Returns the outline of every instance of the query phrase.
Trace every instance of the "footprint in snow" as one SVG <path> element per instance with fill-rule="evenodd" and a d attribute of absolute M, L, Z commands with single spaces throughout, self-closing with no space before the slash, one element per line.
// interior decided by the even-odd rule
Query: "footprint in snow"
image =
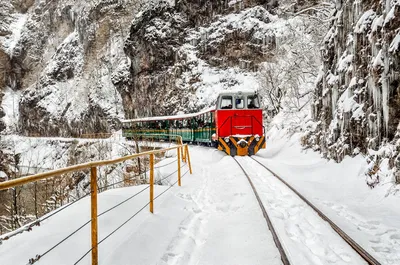
<path fill-rule="evenodd" d="M 380 238 L 375 238 L 368 240 L 372 243 L 377 244 L 381 242 Z"/>
<path fill-rule="evenodd" d="M 391 250 L 389 248 L 385 247 L 374 247 L 373 245 L 372 250 L 373 248 L 375 252 L 391 253 Z"/>
<path fill-rule="evenodd" d="M 343 261 L 348 262 L 348 263 L 352 260 L 350 255 L 346 253 L 342 253 L 338 254 Z"/>
<path fill-rule="evenodd" d="M 382 236 L 389 233 L 393 232 L 397 232 L 396 231 L 395 229 L 389 229 L 385 230 L 383 232 L 379 232 L 374 235 L 378 236 Z"/>
<path fill-rule="evenodd" d="M 186 194 L 178 193 L 176 196 L 185 200 L 191 201 L 192 200 L 192 196 L 190 194 Z"/>
<path fill-rule="evenodd" d="M 374 225 L 380 225 L 380 223 L 381 222 L 377 221 L 371 220 L 373 221 L 368 221 L 369 224 Z"/>
<path fill-rule="evenodd" d="M 392 234 L 390 237 L 390 239 L 400 240 L 400 234 Z"/>

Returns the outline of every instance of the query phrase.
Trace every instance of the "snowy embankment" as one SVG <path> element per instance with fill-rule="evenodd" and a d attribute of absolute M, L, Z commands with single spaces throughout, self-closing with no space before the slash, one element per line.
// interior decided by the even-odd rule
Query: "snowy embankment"
<path fill-rule="evenodd" d="M 354 158 L 346 157 L 340 164 L 321 158 L 320 154 L 309 149 L 305 150 L 300 146 L 300 134 L 294 134 L 288 141 L 287 134 L 283 130 L 271 129 L 268 134 L 267 149 L 258 153 L 258 160 L 269 167 L 287 181 L 337 224 L 383 264 L 400 264 L 400 210 L 398 206 L 400 202 L 399 189 L 394 183 L 386 178 L 386 183 L 382 183 L 373 189 L 369 188 L 365 183 L 365 173 L 368 167 L 367 163 L 361 155 Z"/>
<path fill-rule="evenodd" d="M 232 158 L 215 149 L 199 147 L 190 147 L 194 173 L 183 178 L 181 187 L 174 186 L 167 190 L 176 180 L 176 174 L 163 183 L 167 186 L 155 186 L 155 197 L 164 192 L 155 202 L 154 214 L 149 213 L 148 206 L 149 199 L 148 186 L 144 185 L 110 190 L 99 194 L 99 214 L 139 192 L 145 190 L 125 203 L 99 217 L 99 242 L 142 208 L 139 213 L 98 246 L 101 264 L 281 264 L 280 257 L 253 193 L 245 177 Z M 400 264 L 400 228 L 398 223 L 400 211 L 396 206 L 400 199 L 393 189 L 388 193 L 387 185 L 381 185 L 372 190 L 364 184 L 364 171 L 367 165 L 362 157 L 348 158 L 339 164 L 322 159 L 316 152 L 302 150 L 296 133 L 289 141 L 286 134 L 281 138 L 280 132 L 272 129 L 268 135 L 267 149 L 259 152 L 257 159 L 270 167 L 295 187 L 383 264 Z M 305 206 L 290 195 L 268 175 L 250 164 L 256 186 L 263 200 L 267 201 L 267 208 L 278 227 L 278 233 L 285 241 L 284 245 L 293 250 L 288 254 L 296 264 L 362 264 L 354 254 L 348 255 L 347 245 L 322 229 L 331 229 L 326 225 L 319 225 L 317 216 L 309 212 Z M 44 253 L 90 219 L 90 198 L 85 198 L 44 221 L 30 232 L 25 232 L 2 242 L 0 246 L 0 265 L 26 264 L 29 259 Z M 73 264 L 90 249 L 90 223 L 41 258 L 37 264 Z M 176 163 L 168 164 L 177 158 L 173 155 L 156 166 L 168 165 L 156 169 L 156 179 L 163 178 L 176 170 Z M 91 264 L 89 254 L 78 264 Z M 181 173 L 188 171 L 186 165 Z"/>
<path fill-rule="evenodd" d="M 154 214 L 149 213 L 148 206 L 124 226 L 99 245 L 99 254 L 100 264 L 247 264 L 281 264 L 279 253 L 274 244 L 256 200 L 247 181 L 238 168 L 232 167 L 233 160 L 219 151 L 210 148 L 190 147 L 194 174 L 184 176 L 181 187 L 174 186 L 155 201 Z M 34 227 L 31 232 L 25 232 L 2 243 L 0 247 L 0 265 L 26 264 L 29 259 L 42 254 L 90 219 L 90 201 L 87 197 L 43 222 L 40 227 Z M 38 264 L 74 264 L 90 247 L 90 229 L 88 224 L 83 229 L 41 258 Z M 147 190 L 119 207 L 99 217 L 99 242 L 149 202 L 149 195 Z M 99 195 L 99 214 L 131 196 L 147 186 L 142 185 L 133 187 L 110 190 Z M 176 164 L 158 169 L 157 176 L 167 176 L 169 172 L 176 170 Z M 156 186 L 155 197 L 166 190 L 169 186 Z M 90 255 L 88 255 L 78 264 L 90 264 Z M 161 164 L 167 164 L 176 158 L 167 158 Z M 168 182 L 176 182 L 174 178 Z M 188 169 L 184 168 L 182 174 Z"/>

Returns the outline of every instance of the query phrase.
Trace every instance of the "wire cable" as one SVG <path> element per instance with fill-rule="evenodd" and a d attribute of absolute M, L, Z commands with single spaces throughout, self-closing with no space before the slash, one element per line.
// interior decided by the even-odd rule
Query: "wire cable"
<path fill-rule="evenodd" d="M 125 179 L 122 180 L 105 186 L 99 188 L 99 192 L 100 190 L 101 192 L 106 190 L 108 188 L 112 186 L 114 186 L 123 182 L 128 181 L 140 176 L 140 175 L 144 173 L 145 172 L 141 173 L 140 173 L 133 176 L 129 178 Z"/>
<path fill-rule="evenodd" d="M 123 223 L 115 229 L 98 243 L 97 246 L 98 246 L 113 234 L 121 228 L 132 219 L 136 216 L 147 207 L 150 203 L 149 201 L 146 205 L 145 205 L 129 218 Z M 175 185 L 178 181 L 176 181 L 164 191 L 155 197 L 153 200 L 154 201 L 165 193 Z M 78 259 L 78 261 L 73 264 L 76 265 L 94 249 L 92 248 L 86 252 L 82 257 Z M 182 176 L 181 178 L 183 178 L 189 171 L 188 169 Z"/>
<path fill-rule="evenodd" d="M 178 172 L 178 170 L 175 170 L 175 171 L 171 173 L 165 177 L 157 181 L 158 183 L 161 182 L 162 184 L 162 181 L 168 178 L 174 174 Z M 180 167 L 182 170 L 183 167 L 187 165 L 188 164 L 184 164 Z"/>
<path fill-rule="evenodd" d="M 87 222 L 60 241 L 55 245 L 41 255 L 36 255 L 36 257 L 30 259 L 28 264 L 33 264 L 58 246 L 65 241 L 84 227 L 91 222 L 91 220 L 87 221 Z M 110 208 L 99 214 L 99 215 L 96 216 L 99 217 L 107 213 L 123 204 L 150 188 L 150 184 L 147 187 L 134 194 L 128 198 L 124 200 Z M 98 244 L 98 245 L 110 236 L 124 225 L 141 211 L 147 206 L 151 203 L 150 202 L 147 204 L 142 208 L 133 216 L 124 223 L 105 238 L 101 241 Z M 175 185 L 178 181 L 174 183 L 168 188 L 154 199 L 155 200 L 156 199 L 167 191 Z M 160 180 L 160 181 L 164 180 L 172 175 L 178 171 L 179 170 L 177 170 Z M 85 195 L 85 196 L 70 204 L 69 206 L 90 194 L 90 192 Z M 86 256 L 92 249 L 90 249 L 78 262 Z M 62 210 L 62 209 L 45 218 L 46 219 L 53 215 Z M 181 178 L 186 174 L 189 170 L 183 174 Z M 187 164 L 184 164 L 180 167 L 182 168 Z M 65 206 L 63 209 L 66 208 Z"/>
<path fill-rule="evenodd" d="M 18 234 L 22 233 L 26 231 L 31 231 L 34 226 L 39 226 L 41 222 L 42 222 L 62 211 L 66 209 L 82 199 L 90 195 L 90 191 L 78 199 L 57 209 L 50 214 L 45 216 L 46 217 L 41 217 L 29 224 L 25 226 L 18 232 L 9 236 L 4 237 L 0 237 L 0 242 L 4 240 L 7 240 L 12 237 Z M 134 177 L 108 185 L 104 187 L 100 187 L 99 190 L 100 192 L 109 187 L 124 182 L 124 181 L 133 179 L 135 177 L 140 176 L 140 173 L 139 175 L 135 175 Z"/>
<path fill-rule="evenodd" d="M 178 161 L 177 160 L 176 158 L 175 160 L 171 162 L 164 165 L 161 165 L 159 166 L 153 168 L 156 169 L 164 167 L 174 163 Z"/>
<path fill-rule="evenodd" d="M 86 197 L 91 193 L 89 192 L 90 193 L 86 193 L 85 195 L 74 201 L 61 207 L 54 211 L 50 214 L 45 216 L 46 217 L 41 217 L 37 219 L 31 223 L 25 226 L 18 232 L 9 236 L 3 237 L 0 238 L 0 242 L 4 240 L 7 240 L 12 237 L 25 231 L 31 231 L 34 226 L 39 226 L 41 222 L 42 222 L 53 216 L 58 213 L 66 209 L 82 199 Z"/>
<path fill-rule="evenodd" d="M 30 259 L 28 264 L 33 264 L 48 253 L 59 245 L 65 241 L 80 230 L 89 223 L 92 221 L 90 220 L 88 221 L 80 227 L 74 231 L 66 237 L 60 241 L 55 245 L 41 255 L 36 255 L 36 257 Z M 112 210 L 116 208 L 141 193 L 145 190 L 149 188 L 149 186 L 147 186 L 147 187 L 136 193 L 130 197 L 114 206 L 96 216 L 99 217 Z M 81 200 L 83 198 L 82 196 Z"/>
<path fill-rule="evenodd" d="M 36 255 L 36 257 L 34 258 L 29 259 L 28 265 L 29 264 L 33 264 L 41 258 L 43 257 L 58 246 L 69 238 L 73 235 L 75 234 L 83 228 L 92 221 L 90 220 L 89 220 L 81 226 L 66 237 L 55 245 L 41 255 Z"/>
<path fill-rule="evenodd" d="M 116 208 L 128 201 L 135 197 L 139 194 L 148 189 L 149 189 L 150 185 L 148 185 L 148 186 L 135 194 L 114 206 L 103 212 L 98 215 L 97 217 L 99 217 Z"/>

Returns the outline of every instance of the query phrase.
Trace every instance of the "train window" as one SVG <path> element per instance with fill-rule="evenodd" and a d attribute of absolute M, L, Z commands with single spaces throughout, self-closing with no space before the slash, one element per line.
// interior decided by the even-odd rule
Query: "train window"
<path fill-rule="evenodd" d="M 236 109 L 243 109 L 244 107 L 244 102 L 245 102 L 244 100 L 240 98 L 236 98 Z"/>
<path fill-rule="evenodd" d="M 259 100 L 257 95 L 251 95 L 253 96 L 248 96 L 247 99 L 247 106 L 249 109 L 253 109 L 260 108 Z"/>
<path fill-rule="evenodd" d="M 197 129 L 199 126 L 199 119 L 195 117 L 194 116 L 191 120 L 192 127 L 193 129 Z"/>
<path fill-rule="evenodd" d="M 232 96 L 222 96 L 221 105 L 221 109 L 232 109 Z"/>

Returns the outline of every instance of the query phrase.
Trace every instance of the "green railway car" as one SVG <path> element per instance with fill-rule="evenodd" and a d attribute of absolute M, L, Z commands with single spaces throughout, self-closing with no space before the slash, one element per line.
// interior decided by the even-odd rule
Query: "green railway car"
<path fill-rule="evenodd" d="M 197 113 L 172 116 L 164 116 L 145 118 L 126 120 L 122 120 L 123 129 L 122 136 L 131 139 L 138 139 L 146 137 L 146 136 L 154 138 L 158 140 L 163 140 L 167 141 L 171 140 L 175 140 L 176 136 L 181 136 L 184 142 L 202 144 L 211 146 L 213 143 L 213 135 L 215 136 L 216 129 L 215 128 L 215 109 L 210 109 L 205 111 Z"/>

